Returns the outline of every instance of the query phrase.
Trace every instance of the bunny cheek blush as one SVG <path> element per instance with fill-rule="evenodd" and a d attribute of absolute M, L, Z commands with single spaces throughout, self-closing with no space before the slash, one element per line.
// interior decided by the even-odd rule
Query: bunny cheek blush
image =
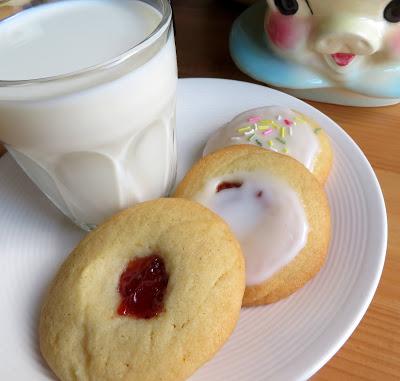
<path fill-rule="evenodd" d="M 389 54 L 394 57 L 399 58 L 400 58 L 400 30 L 398 30 L 389 37 L 388 44 Z"/>
<path fill-rule="evenodd" d="M 277 47 L 284 50 L 294 50 L 305 40 L 308 34 L 309 28 L 308 24 L 303 19 L 298 17 L 282 15 L 280 12 L 273 12 L 265 19 L 265 28 L 269 36 L 271 42 Z"/>

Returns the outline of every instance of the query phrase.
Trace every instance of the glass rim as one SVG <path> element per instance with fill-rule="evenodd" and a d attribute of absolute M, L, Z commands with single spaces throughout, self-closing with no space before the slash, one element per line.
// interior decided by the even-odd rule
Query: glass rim
<path fill-rule="evenodd" d="M 150 45 L 160 37 L 170 25 L 172 17 L 172 9 L 169 0 L 158 0 L 161 2 L 162 10 L 162 17 L 159 23 L 155 29 L 141 41 L 136 44 L 124 52 L 104 62 L 81 69 L 67 73 L 53 76 L 19 80 L 0 80 L 0 87 L 6 87 L 51 82 L 68 79 L 70 79 L 84 75 L 111 68 L 124 62 Z M 10 17 L 11 18 L 16 16 L 17 14 Z M 146 1 L 140 0 L 141 1 L 147 3 Z M 0 4 L 3 2 L 0 0 Z"/>

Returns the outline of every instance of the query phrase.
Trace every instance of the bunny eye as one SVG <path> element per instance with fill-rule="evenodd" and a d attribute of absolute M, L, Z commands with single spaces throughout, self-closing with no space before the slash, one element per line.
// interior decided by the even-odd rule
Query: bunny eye
<path fill-rule="evenodd" d="M 384 17 L 387 21 L 392 23 L 396 23 L 400 22 L 400 0 L 392 0 L 386 7 L 384 11 Z"/>
<path fill-rule="evenodd" d="M 275 0 L 275 4 L 278 9 L 280 13 L 287 16 L 296 14 L 299 8 L 298 1 L 294 0 Z"/>

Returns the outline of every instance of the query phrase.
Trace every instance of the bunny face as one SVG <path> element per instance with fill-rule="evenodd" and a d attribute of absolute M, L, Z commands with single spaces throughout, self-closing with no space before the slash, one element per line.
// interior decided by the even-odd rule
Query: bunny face
<path fill-rule="evenodd" d="M 392 65 L 394 61 L 400 63 L 400 0 L 336 0 L 332 3 L 325 0 L 267 0 L 268 4 L 265 20 L 265 31 L 269 42 L 275 53 L 285 58 L 318 70 L 333 79 L 340 81 L 346 80 L 351 74 Z"/>

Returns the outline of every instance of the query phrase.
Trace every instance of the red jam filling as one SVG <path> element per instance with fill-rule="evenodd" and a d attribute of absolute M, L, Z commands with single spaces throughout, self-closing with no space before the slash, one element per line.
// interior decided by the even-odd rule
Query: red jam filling
<path fill-rule="evenodd" d="M 221 182 L 217 187 L 216 193 L 218 193 L 224 190 L 228 189 L 237 188 L 241 188 L 243 184 L 242 182 Z M 263 195 L 263 191 L 259 190 L 261 191 L 256 192 L 255 196 L 257 197 L 255 198 L 261 198 Z"/>
<path fill-rule="evenodd" d="M 244 184 L 240 182 L 222 182 L 217 186 L 217 190 L 216 192 L 218 193 L 226 189 L 237 188 L 239 188 Z"/>
<path fill-rule="evenodd" d="M 137 258 L 130 261 L 120 277 L 119 286 L 118 290 L 121 297 L 121 301 L 117 311 L 119 315 L 126 316 L 130 316 L 139 319 L 150 319 L 157 316 L 164 311 L 164 306 L 163 301 L 168 283 L 169 277 L 163 259 L 157 254 L 145 257 Z"/>

